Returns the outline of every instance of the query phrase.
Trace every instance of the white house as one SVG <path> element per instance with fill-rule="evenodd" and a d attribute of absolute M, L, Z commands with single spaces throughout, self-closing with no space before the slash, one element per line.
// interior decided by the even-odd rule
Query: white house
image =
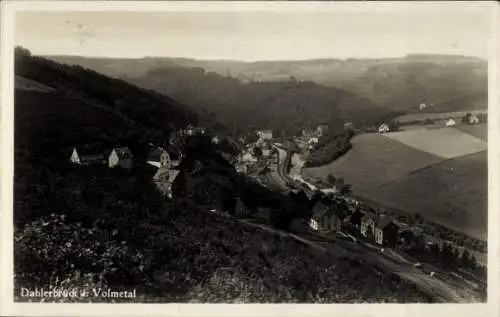
<path fill-rule="evenodd" d="M 451 118 L 446 121 L 446 126 L 448 127 L 455 126 L 456 123 L 455 120 L 454 120 Z"/>
<path fill-rule="evenodd" d="M 319 140 L 317 137 L 313 137 L 309 139 L 308 142 L 309 145 L 316 144 L 318 144 Z"/>
<path fill-rule="evenodd" d="M 419 110 L 421 111 L 426 108 L 427 108 L 427 105 L 425 103 L 421 103 L 419 106 Z"/>
<path fill-rule="evenodd" d="M 272 131 L 270 130 L 259 130 L 261 131 L 257 131 L 257 133 L 258 137 L 262 140 L 268 140 L 272 139 L 273 135 Z"/>
<path fill-rule="evenodd" d="M 385 124 L 380 125 L 378 129 L 378 132 L 381 133 L 385 133 L 390 131 L 389 127 L 388 125 L 384 123 Z"/>
<path fill-rule="evenodd" d="M 270 157 L 271 153 L 270 149 L 264 148 L 262 151 L 262 157 L 266 158 Z"/>
<path fill-rule="evenodd" d="M 117 148 L 114 148 L 108 158 L 108 165 L 111 169 L 117 166 L 123 168 L 128 169 L 132 168 L 133 164 L 133 158 L 132 154 L 128 148 L 126 147 L 121 147 Z"/>
<path fill-rule="evenodd" d="M 479 123 L 479 119 L 476 115 L 472 115 L 468 117 L 468 123 L 471 124 L 477 124 Z"/>

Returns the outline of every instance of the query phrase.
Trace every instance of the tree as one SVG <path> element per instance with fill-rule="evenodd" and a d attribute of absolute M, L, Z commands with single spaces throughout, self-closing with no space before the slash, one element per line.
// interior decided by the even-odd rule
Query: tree
<path fill-rule="evenodd" d="M 392 131 L 398 131 L 400 129 L 400 125 L 399 121 L 395 120 L 392 120 L 389 124 L 389 130 Z"/>
<path fill-rule="evenodd" d="M 352 189 L 350 184 L 346 184 L 342 186 L 340 190 L 340 193 L 345 196 L 353 194 L 352 193 Z"/>

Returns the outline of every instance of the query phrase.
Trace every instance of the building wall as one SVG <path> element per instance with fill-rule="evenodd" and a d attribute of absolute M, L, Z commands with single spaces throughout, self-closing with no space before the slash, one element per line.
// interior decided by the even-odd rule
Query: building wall
<path fill-rule="evenodd" d="M 169 155 L 168 153 L 164 151 L 161 155 L 160 158 L 160 166 L 164 168 L 170 168 L 171 164 L 171 160 Z"/>
<path fill-rule="evenodd" d="M 118 165 L 120 160 L 115 150 L 113 150 L 110 155 L 108 159 L 108 165 L 110 168 L 114 167 Z"/>
<path fill-rule="evenodd" d="M 77 152 L 76 149 L 74 149 L 71 156 L 70 161 L 73 163 L 77 164 L 81 164 L 81 161 L 80 160 Z"/>

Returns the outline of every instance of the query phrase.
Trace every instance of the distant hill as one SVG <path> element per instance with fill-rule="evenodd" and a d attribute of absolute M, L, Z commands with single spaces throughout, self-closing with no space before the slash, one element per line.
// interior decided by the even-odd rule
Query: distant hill
<path fill-rule="evenodd" d="M 142 87 L 155 90 L 172 96 L 180 101 L 190 105 L 202 113 L 211 112 L 216 114 L 225 124 L 244 131 L 257 128 L 270 128 L 276 132 L 284 131 L 288 134 L 298 134 L 304 128 L 313 127 L 324 124 L 334 129 L 343 127 L 345 121 L 350 121 L 356 126 L 370 125 L 397 114 L 378 107 L 365 98 L 361 98 L 350 92 L 339 88 L 322 86 L 308 81 L 291 80 L 276 82 L 261 82 L 243 83 L 236 79 L 205 71 L 201 68 L 189 68 L 179 67 L 156 69 L 139 78 L 125 78 L 130 82 Z"/>
<path fill-rule="evenodd" d="M 470 98 L 476 100 L 478 109 L 487 108 L 487 61 L 478 58 L 454 55 L 413 54 L 399 58 L 363 59 L 320 59 L 293 61 L 265 61 L 249 62 L 218 60 L 200 60 L 184 58 L 150 57 L 139 59 L 123 59 L 89 58 L 70 56 L 50 56 L 51 59 L 84 66 L 102 72 L 111 76 L 141 78 L 152 70 L 160 68 L 185 67 L 201 67 L 207 72 L 214 72 L 224 76 L 234 77 L 242 82 L 263 81 L 286 81 L 292 76 L 299 80 L 312 81 L 318 84 L 345 89 L 369 100 L 377 105 L 398 111 L 414 112 L 421 102 L 447 104 L 441 111 L 471 110 Z"/>

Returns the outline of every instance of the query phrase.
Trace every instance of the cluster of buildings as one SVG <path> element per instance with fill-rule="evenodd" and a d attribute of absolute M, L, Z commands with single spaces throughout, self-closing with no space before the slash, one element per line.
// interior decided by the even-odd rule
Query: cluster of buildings
<path fill-rule="evenodd" d="M 359 235 L 365 239 L 383 247 L 394 247 L 400 245 L 406 247 L 415 246 L 421 237 L 419 233 L 409 229 L 401 228 L 389 215 L 366 211 L 362 211 L 358 202 L 347 202 L 341 206 L 329 197 L 327 196 L 316 202 L 312 210 L 312 216 L 309 222 L 309 226 L 313 231 L 318 232 L 342 233 L 345 231 L 353 232 Z"/>
<path fill-rule="evenodd" d="M 277 151 L 272 141 L 273 137 L 272 131 L 268 130 L 261 130 L 256 132 L 258 139 L 256 142 L 247 144 L 235 159 L 235 167 L 237 171 L 244 174 L 248 174 L 253 172 L 257 172 L 267 166 L 277 164 L 279 163 L 279 159 Z"/>
<path fill-rule="evenodd" d="M 101 151 L 101 150 L 89 147 L 82 147 L 80 148 L 73 148 L 70 158 L 70 162 L 77 165 L 102 164 L 106 164 L 109 168 L 113 168 L 117 167 L 122 168 L 129 170 L 133 167 L 133 156 L 131 152 L 128 147 L 116 147 L 110 150 Z"/>

